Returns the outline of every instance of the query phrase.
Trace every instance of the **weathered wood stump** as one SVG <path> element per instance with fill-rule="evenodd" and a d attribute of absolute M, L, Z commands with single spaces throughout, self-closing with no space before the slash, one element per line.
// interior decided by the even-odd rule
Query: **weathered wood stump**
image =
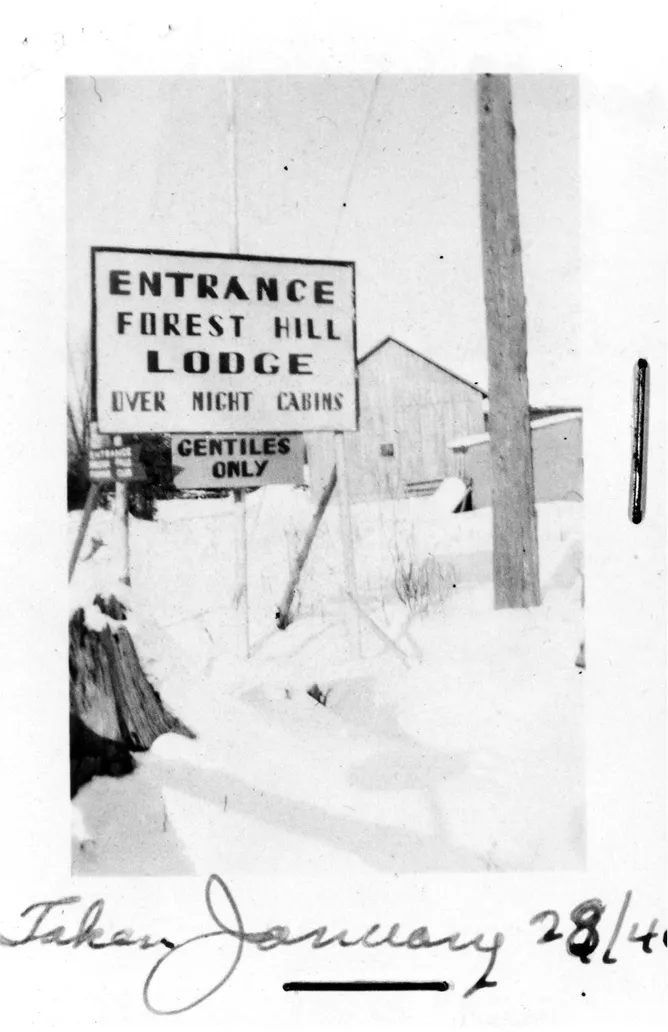
<path fill-rule="evenodd" d="M 171 732 L 194 738 L 193 732 L 168 710 L 144 673 L 130 633 L 125 627 L 108 625 L 97 631 L 86 626 L 83 609 L 78 609 L 71 617 L 69 627 L 71 796 L 96 774 L 120 776 L 131 772 L 136 765 L 130 753 L 148 750 L 158 736 Z M 125 607 L 114 597 L 107 599 L 96 596 L 94 603 L 102 613 L 119 622 L 126 619 Z"/>

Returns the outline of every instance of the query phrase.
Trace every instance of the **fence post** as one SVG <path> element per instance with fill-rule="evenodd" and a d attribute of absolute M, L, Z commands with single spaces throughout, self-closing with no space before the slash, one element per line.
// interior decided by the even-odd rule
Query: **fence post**
<path fill-rule="evenodd" d="M 95 482 L 90 485 L 85 505 L 70 559 L 68 573 L 68 583 L 72 579 L 80 552 L 88 527 L 101 487 L 100 482 Z"/>

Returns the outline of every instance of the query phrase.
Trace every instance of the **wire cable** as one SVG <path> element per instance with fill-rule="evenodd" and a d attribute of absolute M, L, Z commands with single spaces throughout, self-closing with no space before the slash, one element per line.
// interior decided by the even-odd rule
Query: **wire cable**
<path fill-rule="evenodd" d="M 239 215 L 239 196 L 237 142 L 237 109 L 235 84 L 233 76 L 228 76 L 226 80 L 227 113 L 228 151 L 228 163 L 229 175 L 232 187 L 232 253 L 238 254 L 240 246 Z"/>
<path fill-rule="evenodd" d="M 338 235 L 344 210 L 346 207 L 362 151 L 378 89 L 381 74 L 377 74 L 374 79 L 374 83 L 371 91 L 355 153 L 350 168 L 343 195 L 343 201 L 340 208 L 331 244 L 330 250 L 333 249 Z"/>

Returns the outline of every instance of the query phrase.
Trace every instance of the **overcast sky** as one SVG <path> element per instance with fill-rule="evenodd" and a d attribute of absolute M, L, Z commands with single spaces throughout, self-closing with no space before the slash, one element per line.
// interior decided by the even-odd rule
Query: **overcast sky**
<path fill-rule="evenodd" d="M 476 84 L 474 76 L 258 76 L 235 78 L 239 250 L 243 254 L 353 260 L 357 266 L 358 353 L 362 355 L 389 334 L 485 387 L 487 380 L 477 160 Z M 216 77 L 87 77 L 68 80 L 67 115 L 68 310 L 70 347 L 77 377 L 86 363 L 90 336 L 90 247 L 94 245 L 231 252 L 233 248 L 233 191 L 227 123 L 227 80 Z M 575 77 L 513 76 L 521 231 L 528 316 L 530 394 L 534 403 L 581 403 L 579 364 L 580 249 L 578 99 Z"/>

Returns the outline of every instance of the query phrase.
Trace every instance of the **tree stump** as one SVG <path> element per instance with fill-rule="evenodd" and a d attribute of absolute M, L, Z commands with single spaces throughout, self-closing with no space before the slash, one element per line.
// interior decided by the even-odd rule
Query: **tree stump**
<path fill-rule="evenodd" d="M 108 625 L 97 631 L 86 626 L 83 609 L 78 609 L 71 617 L 69 627 L 71 797 L 95 775 L 123 776 L 136 767 L 131 752 L 147 751 L 159 735 L 172 732 L 195 738 L 193 732 L 168 710 L 144 673 L 131 636 L 126 627 Z M 125 608 L 114 596 L 106 600 L 97 595 L 94 602 L 102 613 L 119 622 L 126 619 Z"/>

